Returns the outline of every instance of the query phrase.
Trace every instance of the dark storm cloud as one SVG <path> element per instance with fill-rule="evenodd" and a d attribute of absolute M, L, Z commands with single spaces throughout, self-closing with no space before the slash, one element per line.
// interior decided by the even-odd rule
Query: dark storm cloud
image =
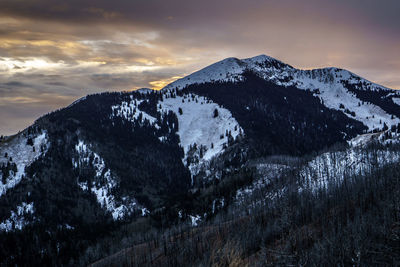
<path fill-rule="evenodd" d="M 65 105 L 86 94 L 109 90 L 129 90 L 141 87 L 160 88 L 170 81 L 223 58 L 233 56 L 241 58 L 262 54 L 267 54 L 300 68 L 335 66 L 348 69 L 376 82 L 395 88 L 400 88 L 400 17 L 397 13 L 400 9 L 400 1 L 346 0 L 248 0 L 195 1 L 161 0 L 0 0 L 0 134 L 9 134 L 25 127 L 39 115 Z"/>
<path fill-rule="evenodd" d="M 160 0 L 133 0 L 129 1 L 125 0 L 116 1 L 102 0 L 71 0 L 67 1 L 61 0 L 2 0 L 0 14 L 10 16 L 40 20 L 46 20 L 75 23 L 85 22 L 90 23 L 119 23 L 134 22 L 136 26 L 179 27 L 180 18 L 187 24 L 200 22 L 206 24 L 210 21 L 223 20 L 234 18 L 241 18 L 250 19 L 246 15 L 250 13 L 273 14 L 278 9 L 281 13 L 275 15 L 287 14 L 312 15 L 316 13 L 333 18 L 351 20 L 355 18 L 368 20 L 378 25 L 395 29 L 399 27 L 398 11 L 400 7 L 399 1 L 393 0 L 378 1 L 374 0 L 345 0 L 331 1 L 309 0 L 298 1 L 290 0 L 272 0 L 268 1 L 254 0 L 249 0 L 245 2 L 237 0 L 223 1 L 216 1 L 206 0 L 202 1 Z"/>

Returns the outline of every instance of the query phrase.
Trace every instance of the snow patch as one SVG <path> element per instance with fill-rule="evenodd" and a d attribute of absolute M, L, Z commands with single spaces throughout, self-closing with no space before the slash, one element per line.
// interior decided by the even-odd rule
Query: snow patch
<path fill-rule="evenodd" d="M 345 151 L 333 152 L 328 152 L 316 157 L 304 166 L 298 175 L 304 180 L 301 184 L 302 188 L 307 188 L 314 192 L 315 192 L 322 188 L 328 188 L 330 184 L 334 184 L 338 185 L 342 183 L 344 178 L 353 175 L 367 175 L 380 168 L 388 164 L 395 163 L 400 161 L 400 154 L 398 151 L 386 150 L 370 150 L 357 147 L 352 147 Z"/>
<path fill-rule="evenodd" d="M 81 139 L 75 147 L 78 157 L 79 158 L 71 160 L 75 168 L 84 168 L 85 166 L 92 165 L 95 171 L 95 178 L 90 187 L 87 181 L 82 182 L 78 182 L 78 185 L 82 190 L 87 191 L 90 189 L 93 194 L 95 194 L 98 202 L 101 206 L 111 213 L 114 220 L 118 220 L 123 219 L 126 215 L 130 215 L 133 211 L 139 208 L 135 200 L 127 197 L 122 197 L 123 204 L 118 204 L 115 197 L 112 192 L 118 185 L 116 180 L 110 169 L 107 168 L 104 160 L 96 153 L 91 150 Z"/>
<path fill-rule="evenodd" d="M 392 101 L 396 104 L 400 106 L 400 98 L 392 98 Z"/>
<path fill-rule="evenodd" d="M 198 225 L 201 221 L 201 217 L 198 215 L 189 215 L 191 221 L 191 225 L 195 227 L 195 226 L 199 226 Z"/>
<path fill-rule="evenodd" d="M 146 94 L 154 92 L 155 90 L 148 88 L 140 88 L 134 91 L 135 92 L 143 94 Z"/>
<path fill-rule="evenodd" d="M 213 102 L 205 97 L 192 94 L 188 95 L 171 97 L 164 97 L 157 105 L 160 112 L 167 113 L 170 111 L 176 113 L 178 120 L 178 134 L 180 138 L 180 144 L 183 148 L 185 155 L 183 162 L 189 169 L 193 175 L 197 174 L 200 166 L 222 152 L 228 144 L 228 138 L 235 140 L 243 130 L 232 115 L 230 111 Z M 196 156 L 193 160 L 189 159 L 190 156 Z M 192 162 L 187 164 L 188 160 Z"/>
<path fill-rule="evenodd" d="M 42 132 L 41 134 L 33 138 L 32 139 L 32 146 L 26 143 L 28 139 L 21 134 L 10 137 L 0 143 L 0 165 L 9 163 L 15 163 L 17 167 L 17 171 L 15 172 L 11 171 L 9 176 L 4 184 L 2 180 L 4 174 L 0 172 L 0 196 L 6 193 L 7 190 L 13 188 L 20 183 L 25 175 L 25 168 L 31 164 L 47 151 L 49 145 L 48 138 L 46 132 Z M 7 157 L 4 156 L 7 152 Z"/>
<path fill-rule="evenodd" d="M 150 211 L 146 208 L 142 208 L 141 210 L 142 214 L 143 217 L 148 215 L 149 213 L 150 215 Z"/>
<path fill-rule="evenodd" d="M 343 85 L 343 81 L 347 81 L 351 84 L 357 81 L 357 76 L 347 71 L 333 68 L 308 71 L 310 70 L 298 70 L 293 73 L 294 79 L 284 85 L 294 85 L 301 89 L 314 91 L 319 90 L 315 95 L 320 98 L 325 106 L 332 109 L 341 111 L 350 118 L 360 121 L 370 130 L 383 128 L 383 123 L 385 123 L 389 126 L 399 123 L 399 119 L 387 113 L 382 109 L 380 107 L 368 102 L 364 102 L 357 98 L 355 94 L 351 92 Z M 368 82 L 370 90 L 385 89 L 383 88 L 378 88 L 374 84 L 362 79 L 366 83 Z"/>
<path fill-rule="evenodd" d="M 252 195 L 256 193 L 263 194 L 262 191 L 265 188 L 274 180 L 278 178 L 285 171 L 289 169 L 289 166 L 282 164 L 260 163 L 255 166 L 257 171 L 258 177 L 249 185 L 237 190 L 236 194 L 235 199 L 237 203 L 242 203 Z"/>
<path fill-rule="evenodd" d="M 138 121 L 140 117 L 140 122 L 143 123 L 146 119 L 151 125 L 155 125 L 158 129 L 159 127 L 156 123 L 157 119 L 143 111 L 139 110 L 139 106 L 143 101 L 147 101 L 145 100 L 140 100 L 134 99 L 136 100 L 132 100 L 129 102 L 124 101 L 119 105 L 114 105 L 110 108 L 112 108 L 112 113 L 111 118 L 114 117 L 121 117 L 131 122 Z"/>
<path fill-rule="evenodd" d="M 18 229 L 18 230 L 22 230 L 22 228 L 30 223 L 30 222 L 26 217 L 26 215 L 30 215 L 32 216 L 34 212 L 34 209 L 33 202 L 29 203 L 22 202 L 22 204 L 18 206 L 16 211 L 11 211 L 11 214 L 9 218 L 4 221 L 0 223 L 0 231 L 5 231 L 7 232 L 12 231 Z"/>
<path fill-rule="evenodd" d="M 398 133 L 396 129 L 390 130 L 392 129 L 387 129 L 389 130 L 381 131 L 382 132 L 363 134 L 358 136 L 349 141 L 348 142 L 349 145 L 353 147 L 361 147 L 365 146 L 370 143 L 375 142 L 385 145 L 394 144 L 399 144 L 400 142 L 400 133 L 399 131 Z"/>

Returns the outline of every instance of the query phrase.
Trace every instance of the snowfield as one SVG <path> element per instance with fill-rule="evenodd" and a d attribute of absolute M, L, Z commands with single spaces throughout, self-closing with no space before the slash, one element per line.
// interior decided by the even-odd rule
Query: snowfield
<path fill-rule="evenodd" d="M 42 132 L 41 134 L 36 136 L 37 137 L 32 138 L 33 146 L 27 144 L 27 139 L 21 134 L 10 137 L 3 141 L 0 147 L 0 165 L 5 164 L 5 165 L 9 162 L 17 164 L 17 172 L 15 173 L 11 172 L 10 176 L 7 179 L 5 185 L 2 181 L 2 177 L 3 175 L 0 171 L 0 196 L 6 193 L 7 190 L 13 188 L 20 183 L 25 175 L 25 168 L 34 162 L 38 158 L 46 152 L 49 146 L 49 144 L 46 132 Z M 4 156 L 7 152 L 7 157 Z"/>
<path fill-rule="evenodd" d="M 354 117 L 350 114 L 343 112 L 349 117 L 357 120 L 361 122 L 371 130 L 383 127 L 383 123 L 385 123 L 389 126 L 398 124 L 400 120 L 387 113 L 378 106 L 371 103 L 364 102 L 358 99 L 355 94 L 347 90 L 342 83 L 342 81 L 348 81 L 350 84 L 355 82 L 357 76 L 347 71 L 334 68 L 327 68 L 318 70 L 304 71 L 300 70 L 294 73 L 296 76 L 292 83 L 301 89 L 319 90 L 319 93 L 315 93 L 323 102 L 325 106 L 332 109 L 344 111 L 346 109 L 355 113 Z M 367 90 L 389 90 L 389 89 L 370 83 L 370 88 Z M 324 79 L 321 77 L 329 77 L 328 79 Z M 343 104 L 344 108 L 339 107 Z"/>
<path fill-rule="evenodd" d="M 95 179 L 90 186 L 92 194 L 95 194 L 98 202 L 101 206 L 111 213 L 114 220 L 119 220 L 130 214 L 135 210 L 139 209 L 139 207 L 135 200 L 127 197 L 122 198 L 124 204 L 118 205 L 114 195 L 112 194 L 112 190 L 118 186 L 117 182 L 110 169 L 106 168 L 106 165 L 103 159 L 96 153 L 91 150 L 81 139 L 75 147 L 75 149 L 78 155 L 78 158 L 72 160 L 73 166 L 77 169 L 92 165 L 95 171 Z M 80 188 L 85 191 L 89 190 L 88 182 L 77 182 Z M 93 161 L 90 161 L 91 157 Z"/>
<path fill-rule="evenodd" d="M 184 163 L 186 164 L 189 153 L 195 144 L 197 148 L 204 147 L 204 151 L 199 159 L 199 162 L 188 166 L 193 176 L 197 174 L 199 165 L 211 159 L 223 151 L 228 142 L 227 132 L 235 140 L 243 130 L 232 115 L 230 111 L 213 102 L 205 97 L 200 96 L 194 94 L 179 96 L 174 97 L 165 97 L 157 105 L 160 112 L 167 113 L 171 111 L 177 114 L 179 126 L 177 131 L 180 138 L 180 144 L 183 148 L 185 153 Z M 215 110 L 217 110 L 218 115 L 214 117 Z M 178 111 L 181 110 L 182 114 Z"/>

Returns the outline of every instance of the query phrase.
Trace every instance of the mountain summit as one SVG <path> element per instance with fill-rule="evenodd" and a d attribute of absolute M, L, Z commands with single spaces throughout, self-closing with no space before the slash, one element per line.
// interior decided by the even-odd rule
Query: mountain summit
<path fill-rule="evenodd" d="M 250 70 L 256 73 L 263 78 L 285 86 L 296 85 L 303 87 L 311 86 L 303 83 L 311 82 L 306 78 L 334 83 L 335 82 L 347 81 L 353 84 L 361 81 L 365 84 L 363 89 L 374 90 L 392 90 L 373 83 L 354 74 L 349 71 L 333 67 L 309 70 L 305 70 L 297 69 L 281 61 L 266 55 L 259 55 L 254 57 L 244 59 L 240 59 L 232 57 L 222 60 L 193 73 L 185 77 L 173 82 L 163 89 L 176 88 L 181 89 L 191 84 L 197 84 L 209 82 L 238 81 L 243 80 L 243 73 Z"/>
<path fill-rule="evenodd" d="M 292 67 L 266 55 L 261 55 L 245 59 L 240 59 L 232 57 L 222 60 L 204 68 L 176 81 L 173 82 L 165 87 L 164 89 L 176 88 L 181 89 L 191 84 L 197 84 L 209 82 L 238 81 L 242 80 L 243 74 L 246 70 L 258 71 L 270 69 L 272 71 L 273 69 L 278 70 L 285 70 L 293 69 Z"/>

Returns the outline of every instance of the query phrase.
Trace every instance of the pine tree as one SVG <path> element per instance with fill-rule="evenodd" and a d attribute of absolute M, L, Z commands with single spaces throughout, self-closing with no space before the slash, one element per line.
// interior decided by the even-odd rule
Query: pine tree
<path fill-rule="evenodd" d="M 218 117 L 219 114 L 218 111 L 217 107 L 214 111 L 213 116 L 214 118 Z"/>
<path fill-rule="evenodd" d="M 33 146 L 33 141 L 31 137 L 30 136 L 27 140 L 27 145 Z"/>

